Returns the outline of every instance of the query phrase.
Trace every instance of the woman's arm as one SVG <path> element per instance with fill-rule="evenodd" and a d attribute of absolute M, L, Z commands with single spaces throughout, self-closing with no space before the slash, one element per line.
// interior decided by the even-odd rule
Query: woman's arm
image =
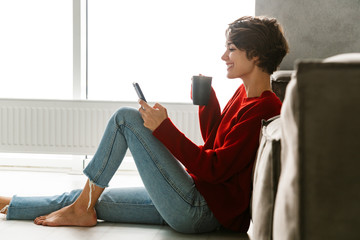
<path fill-rule="evenodd" d="M 217 183 L 225 181 L 236 174 L 240 172 L 249 166 L 255 158 L 259 142 L 259 136 L 262 119 L 268 119 L 278 114 L 278 111 L 273 111 L 268 103 L 262 106 L 258 106 L 252 110 L 247 111 L 231 128 L 224 138 L 221 145 L 214 148 L 209 149 L 202 146 L 198 146 L 190 140 L 181 132 L 174 125 L 169 118 L 163 121 L 161 124 L 153 133 L 188 170 L 201 180 L 212 183 Z"/>
<path fill-rule="evenodd" d="M 209 101 L 207 105 L 205 106 L 200 106 L 199 109 L 199 114 L 200 128 L 203 139 L 206 142 L 208 138 L 211 134 L 211 132 L 214 128 L 216 132 L 216 130 L 221 118 L 221 112 L 219 103 L 217 97 L 213 88 L 211 90 Z"/>
<path fill-rule="evenodd" d="M 241 123 L 237 124 L 227 136 L 224 145 L 216 149 L 206 149 L 202 146 L 198 146 L 190 140 L 174 126 L 170 119 L 166 119 L 153 133 L 171 152 L 189 171 L 204 181 L 214 183 L 222 182 L 245 168 L 249 163 L 257 149 L 259 136 L 260 127 L 256 127 L 256 125 L 260 125 L 260 120 L 254 119 Z"/>

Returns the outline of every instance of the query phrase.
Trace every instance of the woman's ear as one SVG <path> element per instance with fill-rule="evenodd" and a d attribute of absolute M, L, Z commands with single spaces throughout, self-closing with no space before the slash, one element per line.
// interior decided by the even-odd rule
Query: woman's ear
<path fill-rule="evenodd" d="M 259 56 L 257 54 L 255 50 L 249 50 L 251 51 L 247 52 L 247 57 L 249 61 L 254 61 L 255 64 L 257 64 L 259 60 Z"/>
<path fill-rule="evenodd" d="M 254 61 L 255 64 L 258 65 L 259 59 L 259 57 L 258 56 L 254 56 L 254 58 L 253 56 L 251 60 Z"/>

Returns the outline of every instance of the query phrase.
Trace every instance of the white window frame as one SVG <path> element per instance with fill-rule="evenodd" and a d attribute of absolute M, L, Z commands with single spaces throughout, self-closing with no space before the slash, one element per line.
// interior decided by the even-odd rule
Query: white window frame
<path fill-rule="evenodd" d="M 73 100 L 87 100 L 88 98 L 87 88 L 88 82 L 88 0 L 73 0 L 73 67 Z M 2 158 L 3 165 L 11 167 L 13 165 L 22 167 L 26 167 L 30 165 L 37 168 L 46 169 L 46 168 L 53 169 L 57 169 L 54 171 L 69 171 L 69 166 L 72 173 L 80 173 L 89 160 L 87 156 L 63 156 L 56 157 L 56 160 L 48 164 L 46 164 L 41 160 L 36 160 L 36 156 L 29 157 L 29 159 L 25 159 L 23 156 L 16 159 L 10 157 L 7 159 Z M 136 168 L 134 162 L 127 158 L 122 166 L 121 170 L 135 170 Z M 29 164 L 29 160 L 33 161 L 33 163 Z M 64 158 L 71 161 L 64 161 Z M 45 168 L 41 164 L 45 164 Z"/>
<path fill-rule="evenodd" d="M 57 155 L 35 154 L 14 154 L 11 153 L 7 154 L 1 154 L 1 169 L 8 170 L 31 170 L 35 169 L 38 171 L 45 171 L 68 172 L 78 174 L 80 174 L 85 166 L 89 161 L 88 156 L 70 155 Z M 73 0 L 73 78 L 73 100 L 87 100 L 87 4 L 88 4 L 87 0 Z M 135 170 L 135 165 L 125 164 L 127 170 Z"/>
<path fill-rule="evenodd" d="M 87 8 L 88 0 L 73 0 L 73 100 L 87 99 L 87 48 Z"/>

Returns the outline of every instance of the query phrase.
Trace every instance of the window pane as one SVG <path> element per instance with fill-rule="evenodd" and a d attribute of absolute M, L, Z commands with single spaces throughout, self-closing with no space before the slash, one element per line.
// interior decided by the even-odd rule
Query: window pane
<path fill-rule="evenodd" d="M 137 101 L 137 97 L 132 86 L 133 81 L 139 82 L 148 101 L 153 102 L 190 102 L 191 75 L 201 74 L 213 76 L 213 85 L 220 100 L 227 101 L 239 85 L 241 81 L 226 79 L 226 67 L 221 57 L 225 49 L 225 30 L 229 23 L 244 15 L 254 15 L 255 9 L 255 0 L 223 0 L 184 0 L 180 1 L 158 0 L 135 0 L 129 1 L 107 0 L 91 0 L 89 4 L 89 98 L 114 100 Z"/>
<path fill-rule="evenodd" d="M 0 30 L 1 34 L 0 41 L 0 98 L 50 98 L 67 99 L 72 98 L 72 0 L 0 0 Z"/>

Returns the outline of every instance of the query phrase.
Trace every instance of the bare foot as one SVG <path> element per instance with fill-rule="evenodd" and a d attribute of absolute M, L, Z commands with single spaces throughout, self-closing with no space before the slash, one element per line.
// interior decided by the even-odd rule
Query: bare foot
<path fill-rule="evenodd" d="M 82 226 L 89 227 L 97 225 L 97 218 L 96 214 L 95 209 L 89 209 L 88 211 L 79 209 L 73 206 L 75 205 L 70 205 L 52 213 L 48 215 L 39 217 L 34 220 L 34 223 L 38 225 L 51 226 Z"/>
<path fill-rule="evenodd" d="M 5 207 L 10 204 L 11 198 L 7 197 L 1 197 L 0 195 L 0 213 L 5 214 L 7 214 L 7 209 Z"/>

